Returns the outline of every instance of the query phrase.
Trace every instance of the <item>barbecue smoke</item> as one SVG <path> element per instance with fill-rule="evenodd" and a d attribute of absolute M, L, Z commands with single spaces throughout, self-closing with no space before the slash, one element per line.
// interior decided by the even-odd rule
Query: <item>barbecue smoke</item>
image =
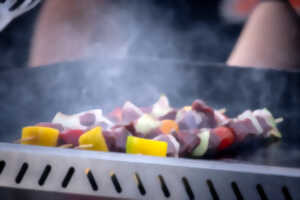
<path fill-rule="evenodd" d="M 181 9 L 180 14 L 176 9 L 154 1 L 124 1 L 112 5 L 104 13 L 100 13 L 100 18 L 99 22 L 96 26 L 98 31 L 94 37 L 95 41 L 90 44 L 84 51 L 85 56 L 94 58 L 98 57 L 100 61 L 96 61 L 90 62 L 94 65 L 103 66 L 103 58 L 109 57 L 115 59 L 136 59 L 145 61 L 142 67 L 147 68 L 154 68 L 146 61 L 157 60 L 167 60 L 172 61 L 169 63 L 165 62 L 164 71 L 162 76 L 168 79 L 182 80 L 169 85 L 168 96 L 175 98 L 182 96 L 177 91 L 182 88 L 182 82 L 186 80 L 190 81 L 190 86 L 194 88 L 192 81 L 197 79 L 197 75 L 177 69 L 175 66 L 171 70 L 167 65 L 176 65 L 176 61 L 197 62 L 224 62 L 232 47 L 232 39 L 227 38 L 222 34 L 218 24 L 211 23 L 204 20 L 195 21 L 191 22 L 191 17 L 188 13 L 188 7 L 186 4 L 187 9 Z M 134 93 L 134 87 L 131 92 L 121 85 L 115 85 L 115 80 L 119 78 L 130 80 L 134 80 L 138 74 L 128 73 L 131 63 L 122 62 L 121 66 L 112 66 L 109 68 L 103 68 L 103 72 L 106 76 L 106 81 L 102 83 L 104 88 L 111 88 L 118 93 L 112 103 L 117 102 L 117 104 L 124 102 L 128 92 Z M 159 87 L 146 83 L 143 85 L 145 93 L 141 94 L 136 94 L 130 99 L 135 103 L 146 105 L 153 103 L 162 94 L 167 93 L 162 89 L 167 87 Z M 198 97 L 190 96 L 186 98 L 186 103 L 191 103 L 192 99 Z M 149 76 L 155 76 L 155 74 L 149 74 Z M 115 107 L 110 105 L 108 107 Z"/>
<path fill-rule="evenodd" d="M 141 1 L 134 0 L 109 3 L 104 9 L 95 9 L 98 13 L 97 18 L 93 15 L 86 21 L 91 21 L 93 32 L 89 46 L 85 48 L 83 57 L 92 60 L 88 63 L 102 69 L 96 73 L 102 73 L 95 75 L 92 68 L 86 67 L 85 73 L 80 75 L 90 81 L 86 87 L 80 88 L 72 88 L 73 85 L 63 86 L 69 90 L 63 92 L 59 98 L 53 98 L 57 105 L 53 106 L 53 113 L 58 111 L 74 113 L 97 107 L 109 110 L 122 104 L 127 100 L 142 106 L 151 105 L 162 93 L 170 97 L 170 102 L 178 106 L 189 104 L 196 98 L 202 98 L 207 101 L 209 105 L 219 108 L 226 107 L 221 100 L 227 96 L 214 99 L 216 88 L 225 93 L 231 93 L 232 89 L 224 79 L 218 79 L 218 73 L 214 78 L 214 86 L 210 88 L 210 83 L 204 80 L 199 80 L 199 75 L 183 67 L 177 67 L 177 62 L 183 61 L 189 63 L 225 62 L 231 50 L 238 35 L 232 37 L 233 32 L 228 31 L 219 22 L 205 18 L 191 16 L 190 12 L 191 6 L 187 2 L 178 0 L 166 3 L 159 1 Z M 132 71 L 132 59 L 141 61 L 141 70 L 158 67 L 152 64 L 161 63 L 159 73 L 148 73 L 152 81 L 135 82 L 139 76 L 138 72 Z M 273 96 L 266 93 L 258 98 L 248 98 L 247 102 L 243 102 L 244 107 L 239 112 L 248 108 L 258 108 L 257 105 L 264 105 Z M 72 78 L 64 68 L 46 83 L 48 89 L 60 84 L 65 84 L 67 78 Z M 69 21 L 63 21 L 61 29 L 67 29 L 69 34 L 74 33 L 68 38 L 74 38 L 74 44 L 86 36 L 79 33 Z M 99 84 L 100 75 L 104 78 L 96 94 L 89 93 L 88 87 Z M 247 86 L 239 99 L 253 95 L 246 84 L 239 84 Z M 252 73 L 257 82 L 263 82 L 264 76 L 258 76 L 260 73 Z M 107 58 L 121 61 L 116 63 L 106 62 Z M 233 80 L 239 78 L 243 83 L 243 77 L 227 77 Z M 199 92 L 199 84 L 207 86 Z M 275 89 L 280 92 L 284 91 L 285 86 Z M 93 98 L 99 100 L 99 104 L 94 104 Z M 30 102 L 35 96 L 31 97 L 23 103 Z M 74 97 L 78 92 L 82 93 L 80 97 Z M 265 87 L 268 92 L 269 90 L 263 83 L 260 87 Z M 122 80 L 123 84 L 117 84 L 118 80 Z M 282 96 L 277 93 L 276 98 Z M 159 81 L 164 78 L 168 81 Z M 33 94 L 39 97 L 40 94 Z M 76 61 L 72 65 L 77 65 Z M 162 82 L 164 85 L 157 84 Z M 51 118 L 52 114 L 47 116 Z"/>
<path fill-rule="evenodd" d="M 97 25 L 95 36 L 95 42 L 90 44 L 85 53 L 86 55 L 101 56 L 108 56 L 120 58 L 137 57 L 146 59 L 163 59 L 197 61 L 208 62 L 206 61 L 220 62 L 224 62 L 229 54 L 233 44 L 232 39 L 226 38 L 226 35 L 222 34 L 222 28 L 216 21 L 202 20 L 200 17 L 196 19 L 189 15 L 189 5 L 180 5 L 188 8 L 175 8 L 176 3 L 167 3 L 168 5 L 154 1 L 126 1 L 111 5 L 104 13 L 101 13 L 99 17 L 102 18 Z"/>

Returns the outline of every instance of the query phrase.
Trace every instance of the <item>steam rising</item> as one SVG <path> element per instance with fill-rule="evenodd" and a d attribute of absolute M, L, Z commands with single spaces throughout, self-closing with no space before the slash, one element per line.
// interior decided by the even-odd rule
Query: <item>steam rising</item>
<path fill-rule="evenodd" d="M 180 17 L 174 8 L 165 8 L 152 1 L 126 1 L 118 4 L 114 4 L 102 13 L 100 13 L 100 19 L 95 29 L 99 31 L 94 34 L 95 41 L 91 42 L 84 52 L 85 56 L 90 57 L 109 57 L 122 59 L 133 58 L 146 61 L 151 60 L 165 59 L 175 61 L 177 60 L 190 62 L 224 61 L 232 45 L 232 40 L 223 35 L 221 30 L 217 28 L 219 24 L 211 24 L 201 21 L 191 23 L 188 18 L 185 25 L 180 24 Z M 126 101 L 124 93 L 128 93 L 122 85 L 116 85 L 114 81 L 121 78 L 127 81 L 131 82 L 136 78 L 134 73 L 128 73 L 128 63 L 122 63 L 122 67 L 118 66 L 111 66 L 103 69 L 102 73 L 106 76 L 106 81 L 103 83 L 105 88 L 109 88 L 115 92 L 109 96 L 119 104 Z M 149 76 L 161 76 L 161 78 L 178 80 L 177 82 L 171 81 L 168 92 L 174 98 L 181 98 L 181 95 L 177 92 L 183 88 L 183 80 L 193 80 L 197 79 L 197 75 L 187 71 L 174 67 L 170 68 L 166 66 L 163 74 L 149 74 Z M 153 103 L 162 94 L 166 92 L 161 88 L 157 88 L 150 83 L 146 83 L 142 86 L 145 93 L 141 94 L 134 94 L 133 102 L 143 105 L 148 105 Z M 93 61 L 93 65 L 103 66 L 103 61 Z M 197 96 L 190 96 L 186 100 L 189 104 Z M 191 90 L 197 86 L 192 84 L 188 86 Z M 100 105 L 111 108 L 115 106 L 109 105 Z M 133 86 L 132 93 L 134 93 L 134 88 L 139 86 Z M 112 104 L 110 97 L 110 101 L 106 104 Z M 154 66 L 142 66 L 145 68 Z M 74 38 L 82 36 L 79 34 Z M 166 62 L 166 65 L 172 65 Z"/>
<path fill-rule="evenodd" d="M 105 88 L 105 92 L 101 91 L 95 95 L 105 95 L 98 108 L 111 109 L 122 104 L 128 100 L 141 106 L 149 105 L 153 103 L 163 94 L 167 92 L 167 96 L 171 97 L 170 102 L 177 102 L 185 94 L 185 104 L 190 104 L 195 98 L 210 98 L 214 97 L 217 89 L 224 92 L 224 96 L 219 98 L 227 98 L 228 93 L 232 91 L 234 85 L 229 87 L 230 81 L 239 79 L 242 83 L 245 77 L 228 77 L 228 84 L 224 83 L 224 79 L 219 79 L 217 74 L 212 78 L 216 88 L 211 88 L 204 75 L 200 76 L 205 80 L 199 80 L 198 75 L 195 71 L 175 66 L 174 61 L 179 61 L 192 62 L 223 62 L 233 46 L 233 38 L 227 34 L 217 22 L 208 23 L 202 20 L 191 22 L 192 16 L 185 16 L 184 24 L 176 9 L 171 6 L 167 8 L 154 1 L 133 1 L 114 3 L 102 10 L 96 10 L 92 12 L 100 12 L 95 26 L 91 27 L 96 32 L 90 37 L 94 38 L 84 52 L 85 56 L 99 59 L 91 59 L 90 64 L 103 69 L 99 71 L 105 78 L 100 88 Z M 167 59 L 174 62 L 163 62 L 159 68 L 159 74 L 149 72 L 152 81 L 165 84 L 158 86 L 146 80 L 142 83 L 137 82 L 138 71 L 130 71 L 131 64 L 130 59 L 144 60 L 141 70 L 157 67 L 152 65 L 151 60 Z M 249 108 L 253 109 L 260 108 L 252 105 L 268 106 L 271 96 L 266 92 L 253 100 L 248 84 L 242 84 L 245 88 L 241 96 L 248 97 L 249 101 L 243 103 L 245 109 Z M 67 102 L 72 112 L 78 112 L 94 108 L 92 103 L 83 100 L 94 97 L 87 88 L 77 88 L 73 91 L 69 89 L 68 93 L 63 94 L 66 99 L 68 95 L 76 94 L 80 89 L 82 102 L 79 109 L 77 102 L 73 107 Z M 85 73 L 80 76 L 89 77 L 91 82 L 95 79 L 99 79 L 99 76 L 93 74 L 87 66 Z M 260 82 L 265 79 L 264 74 L 253 71 L 253 80 Z M 60 75 L 56 75 L 55 80 L 62 83 L 69 73 L 62 71 Z M 105 63 L 107 57 L 124 60 L 119 63 Z M 216 100 L 207 104 L 221 108 L 227 105 L 219 105 L 223 100 Z M 79 39 L 83 36 L 74 30 L 74 36 L 69 38 Z M 207 85 L 206 89 L 198 93 L 199 84 Z M 283 92 L 286 84 L 282 84 L 276 91 Z M 267 84 L 263 84 L 267 91 L 274 89 Z M 72 24 L 63 24 L 64 28 L 72 29 Z M 115 84 L 121 79 L 123 84 Z M 280 98 L 281 94 L 271 98 Z M 95 21 L 92 14 L 90 21 Z M 143 91 L 142 95 L 135 91 Z M 162 78 L 169 81 L 160 81 Z M 250 76 L 249 72 L 244 76 Z"/>
<path fill-rule="evenodd" d="M 98 31 L 94 35 L 96 41 L 92 42 L 88 48 L 84 52 L 86 56 L 108 56 L 122 58 L 135 57 L 157 59 L 188 60 L 224 62 L 233 44 L 232 38 L 222 35 L 222 28 L 215 22 L 210 23 L 201 21 L 193 21 L 192 17 L 184 16 L 186 19 L 182 22 L 182 15 L 187 15 L 180 12 L 171 6 L 165 7 L 154 1 L 125 1 L 118 4 L 114 4 L 102 14 L 98 17 L 101 18 L 96 26 Z"/>

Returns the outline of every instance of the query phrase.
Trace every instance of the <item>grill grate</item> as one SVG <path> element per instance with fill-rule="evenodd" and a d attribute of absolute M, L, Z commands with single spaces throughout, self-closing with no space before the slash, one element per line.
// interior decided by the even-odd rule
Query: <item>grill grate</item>
<path fill-rule="evenodd" d="M 141 195 L 145 195 L 146 193 L 146 191 L 142 182 L 138 174 L 136 172 L 134 175 L 137 185 L 137 186 L 139 190 Z"/>
<path fill-rule="evenodd" d="M 259 199 L 263 200 L 272 199 L 280 199 L 285 200 L 300 199 L 298 188 L 300 181 L 300 169 L 285 168 L 238 164 L 211 161 L 165 158 L 158 158 L 112 153 L 102 153 L 73 150 L 67 150 L 11 144 L 0 144 L 0 187 L 5 187 L 38 191 L 57 192 L 63 194 L 77 194 L 108 197 L 138 199 L 212 199 L 216 200 L 223 199 Z"/>
<path fill-rule="evenodd" d="M 0 161 L 0 176 L 6 164 L 5 161 L 1 160 Z"/>
<path fill-rule="evenodd" d="M 98 190 L 98 186 L 91 170 L 89 168 L 85 170 L 87 171 L 85 172 L 92 188 L 95 192 L 96 191 Z"/>
<path fill-rule="evenodd" d="M 28 168 L 28 164 L 27 163 L 23 163 L 23 166 L 22 164 L 21 168 L 16 177 L 15 182 L 18 184 L 21 182 Z"/>
<path fill-rule="evenodd" d="M 293 199 L 290 194 L 287 187 L 285 186 L 282 187 L 282 192 L 285 198 L 285 200 L 292 200 Z"/>
<path fill-rule="evenodd" d="M 187 194 L 188 194 L 189 199 L 191 200 L 195 199 L 194 194 L 190 186 L 187 178 L 185 177 L 182 178 L 182 183 L 183 183 Z"/>
<path fill-rule="evenodd" d="M 48 176 L 51 171 L 51 166 L 49 165 L 47 165 L 44 170 L 38 182 L 38 183 L 40 186 L 44 185 L 45 182 Z"/>
<path fill-rule="evenodd" d="M 66 175 L 63 180 L 62 185 L 63 188 L 66 188 L 71 180 L 72 177 L 75 171 L 74 167 L 70 167 Z"/>
<path fill-rule="evenodd" d="M 236 182 L 233 182 L 231 183 L 232 189 L 237 199 L 238 200 L 243 200 L 244 199 L 243 196 L 240 191 L 238 186 Z"/>

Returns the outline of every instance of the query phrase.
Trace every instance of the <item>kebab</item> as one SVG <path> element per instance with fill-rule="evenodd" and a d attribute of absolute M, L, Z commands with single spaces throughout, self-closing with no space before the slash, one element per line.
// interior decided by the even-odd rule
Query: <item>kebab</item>
<path fill-rule="evenodd" d="M 190 105 L 177 109 L 170 106 L 168 98 L 163 94 L 156 103 L 149 107 L 139 107 L 130 102 L 125 102 L 122 108 L 117 108 L 104 117 L 102 110 L 96 109 L 83 112 L 72 115 L 68 115 L 61 113 L 57 113 L 51 122 L 44 123 L 39 123 L 33 126 L 23 127 L 20 144 L 47 146 L 109 152 L 122 152 L 132 154 L 140 154 L 154 156 L 185 157 L 200 157 L 204 156 L 209 152 L 219 152 L 224 150 L 235 144 L 241 143 L 249 136 L 268 138 L 272 137 L 281 138 L 281 134 L 276 125 L 281 122 L 282 118 L 276 119 L 272 116 L 271 112 L 266 109 L 260 109 L 253 111 L 247 110 L 234 118 L 230 118 L 225 115 L 225 109 L 215 110 L 209 106 L 202 100 L 196 100 Z"/>

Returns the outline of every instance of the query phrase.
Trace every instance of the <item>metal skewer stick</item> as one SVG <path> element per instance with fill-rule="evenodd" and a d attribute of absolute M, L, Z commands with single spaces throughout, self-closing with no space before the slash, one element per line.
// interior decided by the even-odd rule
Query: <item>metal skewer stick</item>
<path fill-rule="evenodd" d="M 23 142 L 28 142 L 36 139 L 38 137 L 35 136 L 31 136 L 33 137 L 28 137 L 19 139 L 13 142 L 13 143 L 18 144 L 22 143 Z"/>
<path fill-rule="evenodd" d="M 283 117 L 279 117 L 281 118 L 276 118 L 275 121 L 277 124 L 283 122 L 284 121 Z"/>
<path fill-rule="evenodd" d="M 226 108 L 223 108 L 218 110 L 216 111 L 222 114 L 225 114 L 227 112 Z"/>
<path fill-rule="evenodd" d="M 69 148 L 73 147 L 73 144 L 64 144 L 57 147 L 61 148 Z"/>
<path fill-rule="evenodd" d="M 95 145 L 91 144 L 87 144 L 83 145 L 80 145 L 74 148 L 77 149 L 84 149 L 91 148 Z"/>

